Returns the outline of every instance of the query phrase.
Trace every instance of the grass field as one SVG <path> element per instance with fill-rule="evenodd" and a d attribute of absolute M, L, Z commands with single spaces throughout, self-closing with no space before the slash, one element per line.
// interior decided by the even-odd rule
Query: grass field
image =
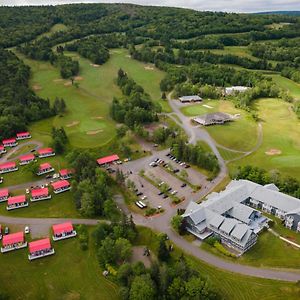
<path fill-rule="evenodd" d="M 276 169 L 286 175 L 294 176 L 295 178 L 299 178 L 300 160 L 300 142 L 299 138 L 300 134 L 300 123 L 295 114 L 291 109 L 291 104 L 282 101 L 277 99 L 262 99 L 255 102 L 255 109 L 257 109 L 259 116 L 262 121 L 263 131 L 263 142 L 261 147 L 254 153 L 249 156 L 229 165 L 231 169 L 241 165 L 249 165 L 262 167 L 268 170 Z M 275 149 L 281 152 L 281 154 L 275 155 L 268 155 L 265 153 L 271 150 L 269 149 Z M 250 137 L 247 133 L 244 136 Z M 227 134 L 226 138 L 230 138 Z"/>
<path fill-rule="evenodd" d="M 103 277 L 102 272 L 98 264 L 95 251 L 93 246 L 91 234 L 90 235 L 89 249 L 85 252 L 80 249 L 78 238 L 52 243 L 56 252 L 55 255 L 30 262 L 27 257 L 28 252 L 28 248 L 0 255 L 1 273 L 0 271 L 1 291 L 9 293 L 11 299 L 74 299 L 98 299 L 102 300 L 113 299 L 118 299 L 118 287 Z M 91 233 L 92 227 L 89 231 Z"/>
<path fill-rule="evenodd" d="M 32 125 L 30 129 L 34 138 L 39 139 L 49 144 L 51 130 L 52 126 L 64 126 L 69 137 L 71 145 L 80 148 L 90 148 L 103 145 L 110 142 L 115 135 L 115 124 L 109 115 L 109 110 L 110 104 L 114 96 L 119 97 L 121 93 L 115 82 L 118 69 L 121 67 L 149 93 L 153 100 L 157 101 L 162 104 L 165 111 L 170 110 L 166 101 L 160 100 L 160 93 L 159 84 L 165 73 L 134 60 L 129 57 L 126 49 L 116 49 L 111 51 L 111 58 L 107 63 L 99 67 L 94 67 L 89 60 L 83 58 L 74 53 L 66 53 L 79 61 L 80 67 L 80 75 L 77 79 L 78 87 L 72 86 L 70 81 L 61 79 L 58 69 L 46 62 L 42 62 L 28 59 L 18 53 L 18 55 L 31 67 L 32 73 L 31 85 L 37 94 L 44 98 L 49 98 L 52 103 L 56 97 L 61 97 L 65 99 L 67 106 L 67 112 L 63 117 L 59 116 L 38 122 Z"/>
<path fill-rule="evenodd" d="M 259 59 L 255 57 L 254 57 L 248 49 L 247 46 L 225 46 L 224 49 L 216 49 L 210 50 L 212 53 L 226 55 L 226 54 L 230 54 L 242 57 L 245 57 L 250 59 L 256 61 Z"/>
<path fill-rule="evenodd" d="M 230 161 L 228 160 L 236 159 L 242 156 L 244 154 L 242 153 L 230 151 L 220 147 L 218 147 L 218 150 L 221 155 L 225 161 Z"/>
<path fill-rule="evenodd" d="M 212 267 L 193 257 L 185 255 L 189 263 L 205 277 L 208 277 L 213 284 L 224 299 L 233 300 L 251 300 L 255 299 L 280 300 L 286 299 L 293 300 L 299 299 L 300 293 L 300 289 L 296 284 L 292 283 L 271 280 L 261 279 L 250 277 L 228 272 Z M 153 252 L 157 247 L 157 239 L 154 233 L 146 228 L 139 228 L 141 233 L 139 239 L 138 244 L 143 245 L 148 245 Z M 177 247 L 174 253 L 173 251 L 173 257 L 179 257 L 182 253 Z"/>

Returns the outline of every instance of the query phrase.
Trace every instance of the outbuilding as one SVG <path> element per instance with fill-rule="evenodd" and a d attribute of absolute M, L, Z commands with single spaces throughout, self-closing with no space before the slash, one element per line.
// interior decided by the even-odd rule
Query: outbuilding
<path fill-rule="evenodd" d="M 14 147 L 18 145 L 18 143 L 16 139 L 14 138 L 9 138 L 11 139 L 6 139 L 2 141 L 3 146 L 6 147 Z"/>
<path fill-rule="evenodd" d="M 20 162 L 19 164 L 22 165 L 26 165 L 35 160 L 35 158 L 34 154 L 26 154 L 28 155 L 24 155 L 19 158 Z"/>
<path fill-rule="evenodd" d="M 74 172 L 73 170 L 69 169 L 63 169 L 59 171 L 60 178 L 63 179 L 67 179 L 71 178 Z"/>
<path fill-rule="evenodd" d="M 70 222 L 64 222 L 66 223 L 56 224 L 52 226 L 53 231 L 53 235 L 52 237 L 54 241 L 56 241 L 69 238 L 71 237 L 75 237 L 77 234 L 73 227 L 72 223 Z"/>
<path fill-rule="evenodd" d="M 38 201 L 51 199 L 51 194 L 49 194 L 49 191 L 47 187 L 43 188 L 37 189 L 33 189 L 31 192 L 31 199 L 30 197 L 31 202 L 33 202 Z"/>
<path fill-rule="evenodd" d="M 18 170 L 18 168 L 15 162 L 7 162 L 0 165 L 0 174 L 16 171 Z"/>
<path fill-rule="evenodd" d="M 4 235 L 3 237 L 1 251 L 1 253 L 9 252 L 10 251 L 19 249 L 27 247 L 27 243 L 24 238 L 24 234 L 22 231 L 20 232 Z"/>
<path fill-rule="evenodd" d="M 196 95 L 188 95 L 190 96 L 185 96 L 179 97 L 180 102 L 183 103 L 199 102 L 203 101 L 203 100 L 200 96 Z"/>
<path fill-rule="evenodd" d="M 50 240 L 49 238 L 44 238 L 46 239 L 43 239 L 35 241 L 29 243 L 29 254 L 28 256 L 29 260 L 32 260 L 40 258 L 54 254 L 55 252 L 51 245 Z"/>
<path fill-rule="evenodd" d="M 28 205 L 28 201 L 27 203 L 26 196 L 24 195 L 21 195 L 17 196 L 9 197 L 7 201 L 7 210 L 11 210 L 19 208 L 27 207 Z"/>
<path fill-rule="evenodd" d="M 16 134 L 16 138 L 17 140 L 30 139 L 31 137 L 30 133 L 28 132 L 21 132 Z"/>
<path fill-rule="evenodd" d="M 4 146 L 2 145 L 0 145 L 0 154 L 2 154 L 6 153 L 6 150 Z"/>
<path fill-rule="evenodd" d="M 51 165 L 50 163 L 42 163 L 44 164 L 40 164 L 39 169 L 37 173 L 38 176 L 49 173 L 54 171 L 54 169 Z"/>
<path fill-rule="evenodd" d="M 36 152 L 38 152 L 38 156 L 39 158 L 43 158 L 51 156 L 55 156 L 55 153 L 53 149 L 51 148 L 42 148 L 44 149 L 40 149 Z"/>
<path fill-rule="evenodd" d="M 104 157 L 97 159 L 97 163 L 101 166 L 107 164 L 117 161 L 120 159 L 118 155 L 114 154 L 115 155 L 112 155 Z"/>
<path fill-rule="evenodd" d="M 1 189 L 0 192 L 0 202 L 4 202 L 8 200 L 9 192 L 9 191 L 6 187 L 5 189 Z"/>
<path fill-rule="evenodd" d="M 71 189 L 71 185 L 70 185 L 69 181 L 65 180 L 61 180 L 57 181 L 51 184 L 53 188 L 55 194 L 61 193 L 67 191 Z"/>

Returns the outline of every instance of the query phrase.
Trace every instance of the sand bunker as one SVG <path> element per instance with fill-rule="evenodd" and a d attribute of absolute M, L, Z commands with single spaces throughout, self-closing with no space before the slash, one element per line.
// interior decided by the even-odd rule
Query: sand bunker
<path fill-rule="evenodd" d="M 65 81 L 64 86 L 71 86 L 72 84 L 72 82 L 70 81 L 66 82 Z"/>
<path fill-rule="evenodd" d="M 33 89 L 34 91 L 38 91 L 42 89 L 42 87 L 41 86 L 36 84 L 37 85 L 33 85 Z"/>
<path fill-rule="evenodd" d="M 154 70 L 154 67 L 149 66 L 145 66 L 144 69 L 147 70 Z"/>
<path fill-rule="evenodd" d="M 99 120 L 104 118 L 101 116 L 95 116 L 97 117 L 92 117 L 91 119 L 95 120 Z"/>
<path fill-rule="evenodd" d="M 277 149 L 270 149 L 264 153 L 267 155 L 271 155 L 269 156 L 278 155 L 279 155 L 283 152 L 281 150 Z"/>
<path fill-rule="evenodd" d="M 73 122 L 66 125 L 66 127 L 72 127 L 77 125 L 81 122 L 77 121 L 73 121 Z"/>
<path fill-rule="evenodd" d="M 93 67 L 97 68 L 101 66 L 97 64 L 91 64 L 93 63 L 89 64 Z"/>
<path fill-rule="evenodd" d="M 84 79 L 84 78 L 80 76 L 77 76 L 75 77 L 74 78 L 75 81 L 80 81 Z"/>
<path fill-rule="evenodd" d="M 203 104 L 203 107 L 205 107 L 209 109 L 212 109 L 213 107 L 209 105 Z"/>
<path fill-rule="evenodd" d="M 85 133 L 88 135 L 95 135 L 101 132 L 103 132 L 103 131 L 101 128 L 100 130 L 96 130 L 88 131 Z"/>

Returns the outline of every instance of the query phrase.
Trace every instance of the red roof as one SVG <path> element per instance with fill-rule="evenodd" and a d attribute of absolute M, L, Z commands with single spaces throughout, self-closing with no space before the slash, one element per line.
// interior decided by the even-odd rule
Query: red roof
<path fill-rule="evenodd" d="M 19 137 L 28 136 L 31 134 L 28 132 L 19 132 L 21 133 L 17 133 L 16 136 Z"/>
<path fill-rule="evenodd" d="M 6 162 L 8 163 L 4 163 L 0 165 L 0 169 L 6 169 L 15 168 L 16 167 L 16 163 L 14 162 Z"/>
<path fill-rule="evenodd" d="M 2 145 L 0 145 L 0 150 L 4 150 L 4 146 Z"/>
<path fill-rule="evenodd" d="M 6 139 L 1 142 L 4 144 L 15 143 L 16 141 L 16 139 L 14 138 L 9 138 L 11 139 Z"/>
<path fill-rule="evenodd" d="M 64 232 L 69 232 L 73 231 L 73 226 L 71 222 L 67 222 L 65 223 L 57 224 L 52 226 L 52 227 L 54 234 L 60 234 Z"/>
<path fill-rule="evenodd" d="M 23 161 L 21 162 L 26 161 L 33 160 L 35 158 L 34 154 L 27 154 L 29 155 L 24 155 L 20 157 L 20 161 Z"/>
<path fill-rule="evenodd" d="M 63 169 L 59 171 L 59 173 L 61 176 L 65 176 L 73 173 L 73 170 L 67 169 Z"/>
<path fill-rule="evenodd" d="M 22 203 L 26 202 L 26 199 L 25 195 L 18 195 L 20 196 L 16 196 L 10 197 L 8 199 L 8 205 L 16 204 L 18 203 Z"/>
<path fill-rule="evenodd" d="M 70 186 L 70 183 L 66 180 L 59 180 L 61 181 L 57 181 L 51 184 L 52 186 L 55 190 L 61 188 L 65 187 Z"/>
<path fill-rule="evenodd" d="M 29 252 L 31 253 L 43 250 L 50 249 L 51 247 L 50 239 L 48 238 L 44 238 L 46 239 L 43 239 L 32 242 L 29 243 Z"/>
<path fill-rule="evenodd" d="M 100 157 L 97 161 L 98 164 L 100 165 L 113 162 L 114 161 L 115 161 L 119 160 L 119 156 L 117 155 L 110 155 L 112 156 L 108 156 L 101 158 Z"/>
<path fill-rule="evenodd" d="M 52 148 L 42 148 L 44 149 L 39 149 L 38 152 L 40 154 L 44 154 L 53 153 L 54 152 Z"/>
<path fill-rule="evenodd" d="M 24 234 L 21 230 L 21 232 L 14 233 L 6 235 L 3 236 L 3 240 L 2 242 L 3 246 L 5 246 L 10 245 L 15 243 L 24 242 Z"/>
<path fill-rule="evenodd" d="M 36 189 L 35 189 L 31 191 L 32 197 L 48 196 L 49 192 L 47 186 L 46 188 Z"/>
<path fill-rule="evenodd" d="M 0 196 L 1 198 L 9 195 L 9 193 L 8 189 L 1 189 L 0 192 Z"/>
<path fill-rule="evenodd" d="M 39 169 L 39 170 L 43 170 L 52 168 L 51 164 L 47 163 L 42 163 L 44 164 L 40 164 Z"/>

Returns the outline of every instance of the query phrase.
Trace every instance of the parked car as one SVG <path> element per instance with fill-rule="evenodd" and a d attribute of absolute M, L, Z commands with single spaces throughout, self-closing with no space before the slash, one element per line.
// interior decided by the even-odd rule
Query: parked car
<path fill-rule="evenodd" d="M 159 184 L 159 186 L 161 186 L 166 182 L 163 181 L 162 180 Z"/>
<path fill-rule="evenodd" d="M 48 175 L 44 178 L 48 179 L 52 178 L 52 175 Z"/>
<path fill-rule="evenodd" d="M 29 195 L 30 191 L 27 187 L 25 191 L 27 195 L 28 193 Z"/>
<path fill-rule="evenodd" d="M 172 190 L 172 188 L 170 186 L 167 191 L 168 191 L 168 192 Z"/>
<path fill-rule="evenodd" d="M 33 149 L 29 152 L 35 152 L 37 150 Z"/>
<path fill-rule="evenodd" d="M 147 199 L 147 196 L 142 196 L 141 199 L 143 200 Z"/>
<path fill-rule="evenodd" d="M 175 190 L 171 192 L 171 195 L 173 195 L 177 194 L 177 191 Z"/>
<path fill-rule="evenodd" d="M 163 193 L 164 192 L 159 192 L 158 194 L 160 197 Z"/>
<path fill-rule="evenodd" d="M 186 182 L 185 184 L 184 182 L 181 186 L 181 188 L 183 188 L 187 186 Z"/>
<path fill-rule="evenodd" d="M 179 169 L 175 169 L 174 171 L 173 169 L 173 173 L 178 173 L 179 171 Z"/>
<path fill-rule="evenodd" d="M 140 196 L 144 194 L 142 192 L 138 192 L 137 191 L 136 196 Z"/>
<path fill-rule="evenodd" d="M 24 230 L 25 235 L 26 234 L 29 234 L 30 233 L 30 229 L 29 226 L 26 226 Z"/>
<path fill-rule="evenodd" d="M 6 235 L 9 234 L 9 227 L 6 226 L 4 230 L 4 234 Z"/>
<path fill-rule="evenodd" d="M 166 156 L 169 157 L 171 156 L 171 153 L 167 153 Z"/>
<path fill-rule="evenodd" d="M 165 199 L 168 198 L 168 195 L 164 194 L 163 198 Z"/>
<path fill-rule="evenodd" d="M 190 165 L 185 165 L 186 170 L 188 168 L 190 168 Z"/>

